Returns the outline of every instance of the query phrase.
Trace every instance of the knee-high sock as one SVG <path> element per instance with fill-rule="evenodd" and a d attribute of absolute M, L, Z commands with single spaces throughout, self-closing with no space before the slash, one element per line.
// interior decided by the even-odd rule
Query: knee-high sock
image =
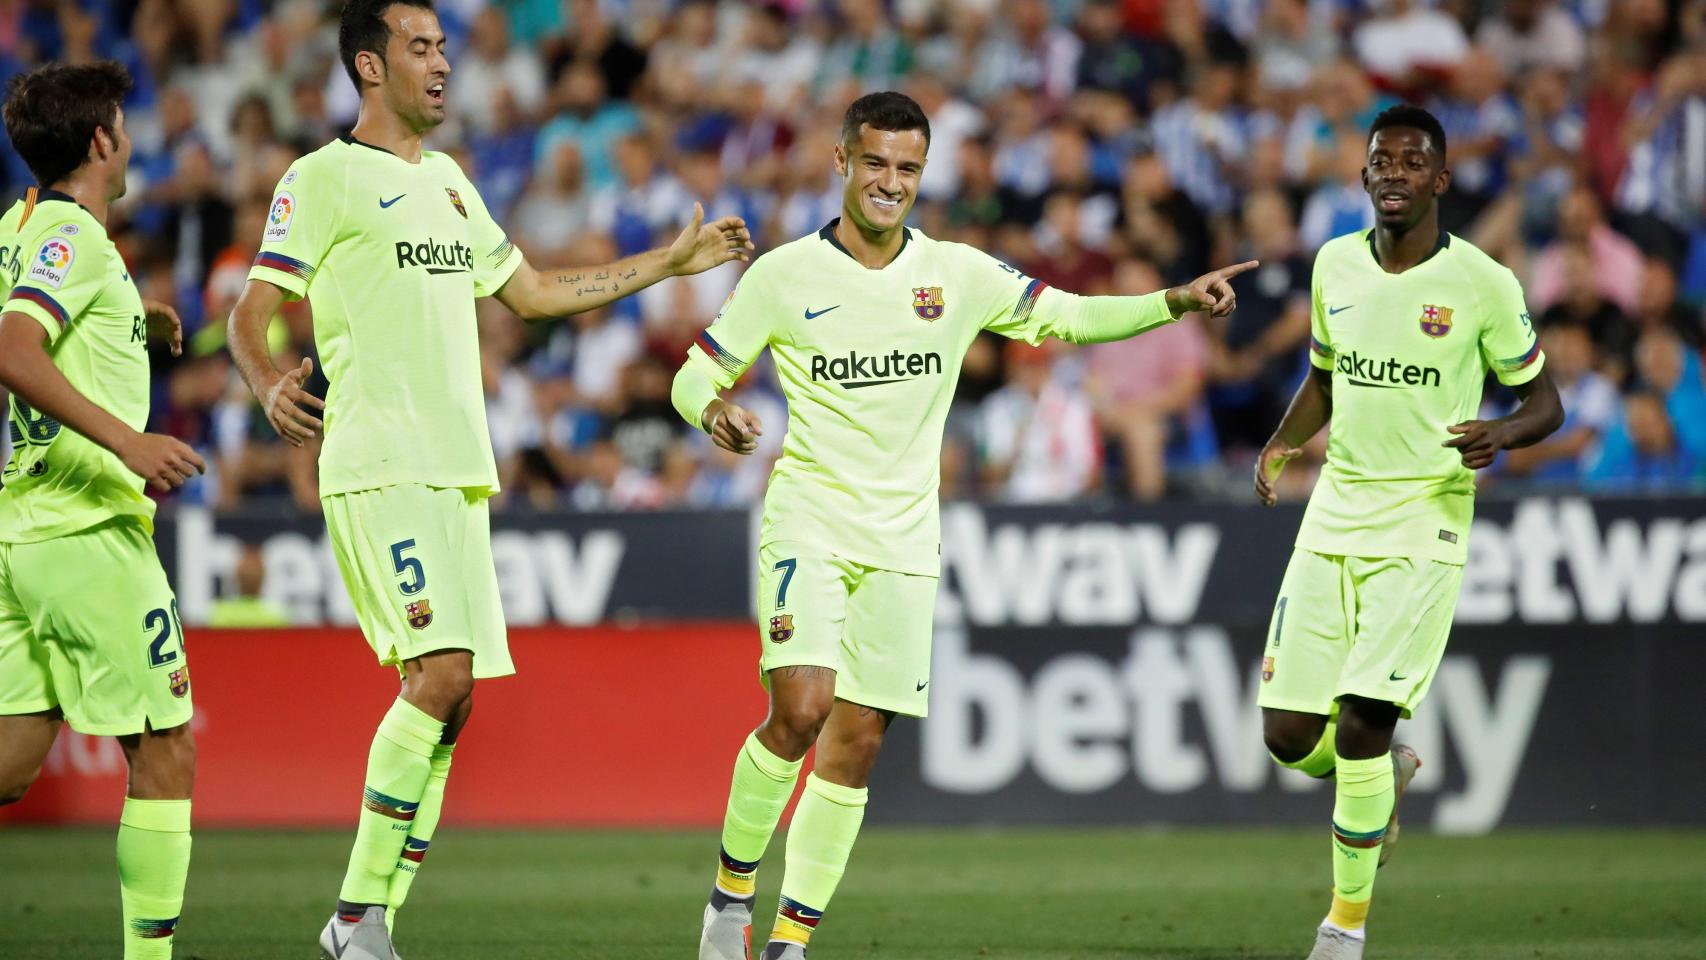
<path fill-rule="evenodd" d="M 1395 803 L 1395 783 L 1391 757 L 1383 753 L 1380 757 L 1365 759 L 1337 758 L 1336 799 L 1333 816 L 1334 899 L 1327 921 L 1346 930 L 1359 930 L 1365 922 L 1377 870 L 1380 850 Z"/>
<path fill-rule="evenodd" d="M 1322 778 L 1334 773 L 1336 761 L 1335 745 L 1337 724 L 1335 719 L 1329 719 L 1319 740 L 1312 751 L 1304 757 L 1294 762 L 1288 762 L 1270 754 L 1277 763 L 1284 767 L 1299 770 L 1311 777 Z"/>
<path fill-rule="evenodd" d="M 722 894 L 735 899 L 750 899 L 755 892 L 757 866 L 769 843 L 785 806 L 797 782 L 802 760 L 787 761 L 770 752 L 753 733 L 747 738 L 736 758 L 725 818 L 716 887 Z"/>
<path fill-rule="evenodd" d="M 390 878 L 387 893 L 387 923 L 394 926 L 396 914 L 405 901 L 440 820 L 454 744 L 438 744 L 433 750 L 425 789 L 414 819 L 410 825 L 405 843 Z"/>
<path fill-rule="evenodd" d="M 191 850 L 190 820 L 191 804 L 189 800 L 143 800 L 125 798 L 117 840 L 117 861 L 121 884 L 125 960 L 167 960 L 172 954 L 175 931 L 181 909 Z"/>
<path fill-rule="evenodd" d="M 807 943 L 840 881 L 864 817 L 869 790 L 843 786 L 819 779 L 814 772 L 807 777 L 805 788 L 790 825 L 786 846 L 786 868 L 777 918 L 770 940 Z"/>
<path fill-rule="evenodd" d="M 358 906 L 386 904 L 391 878 L 426 790 L 433 755 L 445 725 L 400 698 L 393 703 L 380 724 L 371 746 L 356 840 L 340 894 L 340 912 L 355 912 Z"/>

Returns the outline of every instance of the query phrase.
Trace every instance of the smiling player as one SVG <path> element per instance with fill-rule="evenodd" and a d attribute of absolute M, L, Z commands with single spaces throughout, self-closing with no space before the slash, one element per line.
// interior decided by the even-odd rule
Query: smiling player
<path fill-rule="evenodd" d="M 296 162 L 281 180 L 246 289 L 230 319 L 232 356 L 278 433 L 300 446 L 323 426 L 304 406 L 325 410 L 320 490 L 328 532 L 362 628 L 380 662 L 401 671 L 404 683 L 372 741 L 355 842 L 335 913 L 321 934 L 321 951 L 332 959 L 392 960 L 389 926 L 409 890 L 439 820 L 454 744 L 468 718 L 475 680 L 513 674 L 490 545 L 488 499 L 499 486 L 486 420 L 474 299 L 491 295 L 530 321 L 592 309 L 672 275 L 697 273 L 746 255 L 751 241 L 739 217 L 702 224 L 701 208 L 673 245 L 599 267 L 544 274 L 533 269 L 488 213 L 477 191 L 450 157 L 422 149 L 422 135 L 444 121 L 450 66 L 432 0 L 350 0 L 343 9 L 338 39 L 343 65 L 362 97 L 354 131 Z M 283 299 L 306 297 L 313 303 L 316 343 L 331 385 L 324 402 L 301 390 L 311 362 L 284 374 L 273 366 L 264 331 Z"/>
<path fill-rule="evenodd" d="M 1273 615 L 1260 695 L 1266 743 L 1277 763 L 1337 782 L 1332 824 L 1334 897 L 1309 960 L 1358 960 L 1376 871 L 1397 831 L 1397 801 L 1419 763 L 1412 750 L 1391 746 L 1395 723 L 1421 703 L 1443 654 L 1466 560 L 1474 493 L 1472 471 L 1490 466 L 1499 450 L 1534 445 L 1559 427 L 1563 414 L 1515 277 L 1481 251 L 1439 229 L 1437 200 L 1449 187 L 1445 134 L 1436 118 L 1416 106 L 1397 106 L 1379 114 L 1372 126 L 1362 181 L 1378 215 L 1375 229 L 1329 241 L 1318 253 L 1313 278 L 1311 369 L 1256 465 L 1255 488 L 1263 503 L 1275 503 L 1274 480 L 1303 445 L 1331 420 L 1327 458 L 1305 514 Z M 1509 417 L 1475 420 L 1488 370 L 1517 392 L 1522 404 Z"/>
<path fill-rule="evenodd" d="M 3 112 L 8 137 L 38 182 L 0 220 L 0 384 L 9 389 L 11 454 L 0 480 L 0 805 L 23 798 L 65 722 L 83 735 L 116 736 L 129 770 L 117 841 L 125 960 L 164 960 L 172 955 L 190 857 L 191 792 L 195 770 L 191 686 L 177 606 L 152 542 L 155 505 L 142 488 L 170 491 L 204 469 L 198 454 L 174 438 L 140 432 L 149 417 L 151 378 L 147 339 L 163 333 L 181 353 L 181 329 L 175 311 L 142 299 L 107 228 L 111 204 L 123 195 L 131 145 L 121 104 L 132 82 L 121 65 L 109 61 L 77 65 L 53 64 L 12 78 Z"/>
<path fill-rule="evenodd" d="M 1257 265 L 1251 262 L 1210 273 L 1185 286 L 1138 297 L 1082 297 L 1050 288 L 971 247 L 932 239 L 904 225 L 924 170 L 930 135 L 927 117 L 912 99 L 889 91 L 861 97 L 848 108 L 833 163 L 844 182 L 842 215 L 816 233 L 769 252 L 750 267 L 713 326 L 701 335 L 675 379 L 673 397 L 677 410 L 727 450 L 750 455 L 763 428 L 753 413 L 718 397 L 769 347 L 789 406 L 788 431 L 767 491 L 758 562 L 761 677 L 769 691 L 770 713 L 737 753 L 714 886 L 704 916 L 700 960 L 747 960 L 756 869 L 814 741 L 818 751 L 788 835 L 782 897 L 765 960 L 799 960 L 838 883 L 863 819 L 869 774 L 893 717 L 926 714 L 933 611 L 939 573 L 938 484 L 943 427 L 963 357 L 976 334 L 985 329 L 1035 344 L 1050 336 L 1080 344 L 1127 338 L 1201 308 L 1223 316 L 1235 306 L 1228 279 Z"/>

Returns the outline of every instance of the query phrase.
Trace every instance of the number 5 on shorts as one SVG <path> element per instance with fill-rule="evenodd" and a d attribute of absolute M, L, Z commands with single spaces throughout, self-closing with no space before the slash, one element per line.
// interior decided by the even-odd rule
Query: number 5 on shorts
<path fill-rule="evenodd" d="M 783 573 L 777 590 L 776 608 L 785 607 L 786 594 L 797 565 L 797 559 L 790 558 L 777 562 L 773 569 Z"/>
<path fill-rule="evenodd" d="M 426 582 L 423 566 L 418 558 L 404 556 L 405 551 L 413 549 L 416 545 L 415 539 L 407 539 L 391 545 L 390 550 L 396 575 L 404 579 L 399 584 L 400 592 L 406 596 L 411 596 L 423 590 Z"/>

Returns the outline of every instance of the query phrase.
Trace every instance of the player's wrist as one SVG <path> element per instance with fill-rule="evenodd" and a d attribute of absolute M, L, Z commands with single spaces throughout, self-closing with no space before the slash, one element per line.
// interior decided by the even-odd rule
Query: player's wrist
<path fill-rule="evenodd" d="M 1171 317 L 1176 320 L 1191 310 L 1187 300 L 1188 290 L 1184 287 L 1173 287 L 1166 290 L 1164 299 L 1168 310 Z"/>
<path fill-rule="evenodd" d="M 708 434 L 714 434 L 716 424 L 718 419 L 726 409 L 727 402 L 719 398 L 710 402 L 703 411 L 700 418 L 702 430 Z"/>

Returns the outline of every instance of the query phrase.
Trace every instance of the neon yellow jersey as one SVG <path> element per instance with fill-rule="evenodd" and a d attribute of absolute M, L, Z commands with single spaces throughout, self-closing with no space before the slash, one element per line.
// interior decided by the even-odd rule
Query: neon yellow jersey
<path fill-rule="evenodd" d="M 142 299 L 119 253 L 101 223 L 66 194 L 46 191 L 17 203 L 0 220 L 0 287 L 5 296 L 3 311 L 28 315 L 47 330 L 47 351 L 54 365 L 80 393 L 137 431 L 145 428 L 150 406 L 150 373 Z M 10 400 L 9 432 L 13 452 L 0 477 L 0 542 L 21 543 L 44 541 L 89 528 L 117 516 L 137 516 L 151 532 L 155 503 L 144 494 L 144 480 L 126 468 L 116 455 L 35 410 L 15 394 Z"/>
<path fill-rule="evenodd" d="M 885 268 L 871 271 L 858 263 L 834 237 L 834 222 L 817 233 L 779 247 L 754 261 L 714 322 L 689 350 L 687 359 L 719 389 L 728 389 L 766 347 L 770 348 L 789 410 L 786 437 L 766 495 L 761 543 L 798 539 L 865 566 L 921 575 L 938 574 L 940 547 L 938 494 L 941 439 L 963 357 L 980 329 L 1033 343 L 1062 332 L 1074 305 L 1071 299 L 968 245 L 934 240 L 910 229 L 899 252 Z M 1141 311 L 1150 324 L 1171 320 L 1160 293 L 1145 299 Z"/>
<path fill-rule="evenodd" d="M 474 299 L 498 292 L 522 262 L 522 255 L 489 214 L 476 190 L 449 156 L 428 150 L 417 164 L 345 136 L 298 160 L 278 184 L 250 279 L 272 283 L 293 299 L 307 296 L 312 304 L 317 349 L 328 381 L 319 481 L 322 496 L 408 483 L 497 491 L 498 483 L 486 419 Z"/>
<path fill-rule="evenodd" d="M 1446 427 L 1476 417 L 1489 370 L 1505 385 L 1520 385 L 1540 374 L 1544 361 L 1518 282 L 1511 272 L 1463 239 L 1444 233 L 1431 257 L 1400 274 L 1389 274 L 1377 263 L 1371 232 L 1335 238 L 1320 249 L 1313 269 L 1311 361 L 1320 369 L 1332 371 L 1332 407 L 1326 463 L 1313 492 L 1297 538 L 1297 546 L 1327 555 L 1422 558 L 1463 565 L 1473 510 L 1474 481 L 1456 449 L 1442 446 L 1451 436 Z"/>

